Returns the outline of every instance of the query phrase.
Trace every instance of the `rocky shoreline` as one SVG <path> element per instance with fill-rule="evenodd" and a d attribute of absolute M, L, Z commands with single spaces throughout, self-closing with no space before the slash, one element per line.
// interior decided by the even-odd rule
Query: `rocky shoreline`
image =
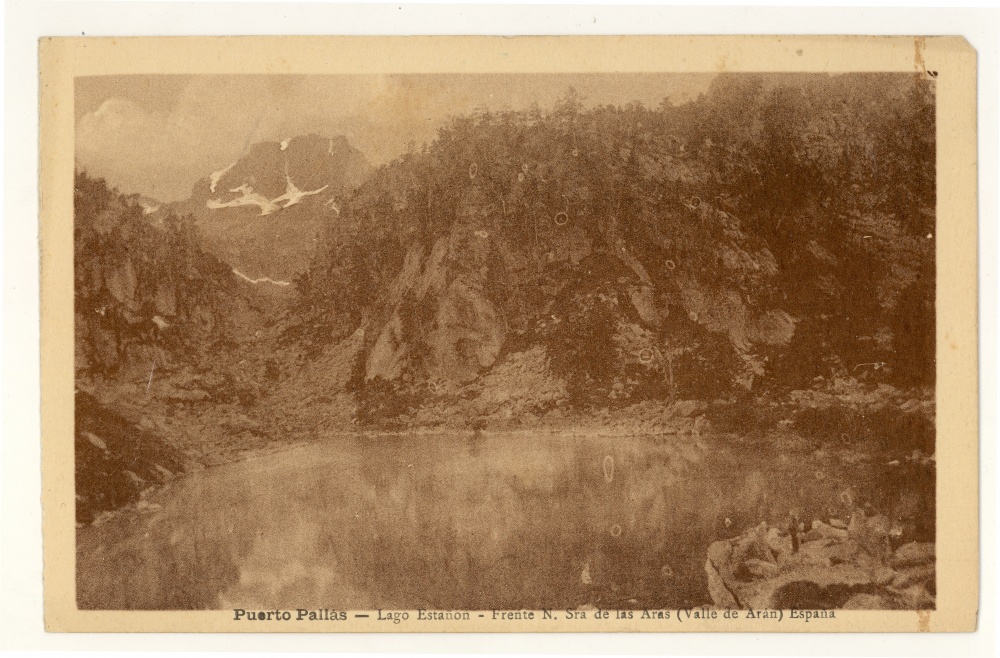
<path fill-rule="evenodd" d="M 909 542 L 893 546 L 902 533 L 884 514 L 868 518 L 859 508 L 848 523 L 833 518 L 830 524 L 816 519 L 807 531 L 804 525 L 780 528 L 763 523 L 734 538 L 713 543 L 708 549 L 705 567 L 710 595 L 716 607 L 734 609 L 853 609 L 858 610 L 931 609 L 935 608 L 935 544 L 930 542 Z"/>

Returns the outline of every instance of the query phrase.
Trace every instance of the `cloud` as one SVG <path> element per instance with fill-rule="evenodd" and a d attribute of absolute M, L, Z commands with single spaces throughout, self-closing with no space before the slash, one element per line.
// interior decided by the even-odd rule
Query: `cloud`
<path fill-rule="evenodd" d="M 115 96 L 107 99 L 95 110 L 81 116 L 76 126 L 76 155 L 78 163 L 93 174 L 103 176 L 124 192 L 137 192 L 165 201 L 186 199 L 197 180 L 232 163 L 254 143 L 312 132 L 331 135 L 348 134 L 356 144 L 363 141 L 357 126 L 370 133 L 368 122 L 350 118 L 362 115 L 361 89 L 354 90 L 353 98 L 346 99 L 328 87 L 311 88 L 302 80 L 276 84 L 262 75 L 247 79 L 243 77 L 197 76 L 169 108 L 161 110 L 147 108 L 134 101 Z"/>
<path fill-rule="evenodd" d="M 187 158 L 178 158 L 178 154 L 190 150 L 191 132 L 170 115 L 148 111 L 134 102 L 118 98 L 109 98 L 97 110 L 81 117 L 76 130 L 76 154 L 78 162 L 94 174 L 104 176 L 123 191 L 143 193 L 163 200 L 172 200 L 185 196 L 182 190 L 191 188 L 190 167 Z"/>

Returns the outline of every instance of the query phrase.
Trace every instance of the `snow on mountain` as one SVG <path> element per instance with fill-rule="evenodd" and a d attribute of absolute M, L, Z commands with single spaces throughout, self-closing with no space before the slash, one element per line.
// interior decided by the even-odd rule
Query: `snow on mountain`
<path fill-rule="evenodd" d="M 259 204 L 260 200 L 246 192 L 243 186 L 247 186 L 272 203 L 284 207 L 300 203 L 305 196 L 317 194 L 328 189 L 335 191 L 358 184 L 370 167 L 363 156 L 342 137 L 330 138 L 309 135 L 285 139 L 280 142 L 265 142 L 254 145 L 241 158 L 199 182 L 195 187 L 193 199 L 200 199 L 204 207 L 216 209 L 250 205 L 267 208 L 269 204 Z M 211 207 L 207 202 L 213 200 Z"/>
<path fill-rule="evenodd" d="M 210 175 L 210 191 L 214 193 L 216 190 L 217 185 L 220 179 L 227 173 L 236 165 L 238 161 L 234 161 L 233 163 L 221 170 L 214 172 Z"/>
<path fill-rule="evenodd" d="M 322 192 L 330 186 L 326 185 L 316 190 L 310 191 L 302 191 L 297 188 L 291 179 L 286 172 L 286 193 L 270 201 L 276 204 L 282 201 L 288 201 L 282 208 L 287 208 L 300 202 L 304 197 L 314 195 Z"/>
<path fill-rule="evenodd" d="M 266 277 L 252 278 L 243 273 L 236 268 L 232 268 L 232 272 L 242 279 L 252 284 L 267 283 L 280 286 L 290 286 L 292 282 L 270 279 L 272 278 Z"/>
<path fill-rule="evenodd" d="M 280 209 L 287 208 L 298 203 L 305 197 L 321 193 L 330 186 L 326 185 L 318 189 L 310 191 L 303 191 L 297 188 L 290 178 L 286 173 L 286 189 L 285 193 L 273 199 L 268 199 L 259 193 L 255 191 L 253 187 L 246 183 L 229 191 L 242 193 L 240 196 L 225 202 L 215 199 L 207 199 L 206 207 L 214 210 L 219 209 L 254 205 L 260 207 L 262 216 L 270 214 Z M 156 210 L 147 210 L 147 214 Z"/>
<path fill-rule="evenodd" d="M 176 213 L 194 215 L 207 247 L 223 260 L 251 279 L 269 278 L 274 281 L 289 281 L 307 268 L 323 226 L 338 218 L 338 202 L 367 176 L 370 166 L 365 157 L 343 137 L 327 137 L 313 134 L 254 144 L 238 159 L 224 168 L 207 175 L 196 183 L 188 200 L 169 205 Z"/>
<path fill-rule="evenodd" d="M 244 184 L 229 191 L 232 192 L 240 192 L 242 195 L 224 203 L 217 199 L 210 199 L 206 201 L 206 207 L 213 210 L 218 209 L 255 205 L 261 208 L 261 215 L 267 215 L 281 208 L 275 202 L 268 199 L 259 193 L 255 191 L 253 187 L 248 184 Z"/>

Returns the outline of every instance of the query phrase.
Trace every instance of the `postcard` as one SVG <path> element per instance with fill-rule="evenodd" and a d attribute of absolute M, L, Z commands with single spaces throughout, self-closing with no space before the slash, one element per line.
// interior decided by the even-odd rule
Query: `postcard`
<path fill-rule="evenodd" d="M 873 632 L 972 631 L 978 615 L 976 56 L 964 39 L 940 37 L 218 37 L 54 38 L 40 40 L 43 487 L 46 628 L 73 632 Z"/>

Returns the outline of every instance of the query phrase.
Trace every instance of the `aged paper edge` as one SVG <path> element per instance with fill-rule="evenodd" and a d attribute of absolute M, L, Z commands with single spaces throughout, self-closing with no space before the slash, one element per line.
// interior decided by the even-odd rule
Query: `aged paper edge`
<path fill-rule="evenodd" d="M 40 191 L 43 514 L 45 621 L 48 631 L 97 632 L 537 632 L 858 632 L 975 631 L 979 600 L 977 271 L 976 250 L 976 53 L 958 37 L 760 36 L 694 37 L 559 37 L 214 37 L 59 38 L 40 40 Z M 820 71 L 890 71 L 937 72 L 937 407 L 938 441 L 937 548 L 938 595 L 936 611 L 837 611 L 837 618 L 805 622 L 761 620 L 689 620 L 660 627 L 631 620 L 576 621 L 539 619 L 492 623 L 490 611 L 471 611 L 471 621 L 393 624 L 377 621 L 377 611 L 348 611 L 349 621 L 322 625 L 308 622 L 234 622 L 232 611 L 79 611 L 75 603 L 75 539 L 73 475 L 73 300 L 72 187 L 74 141 L 73 82 L 74 76 L 141 73 L 292 73 L 301 74 L 374 73 L 583 72 Z"/>

